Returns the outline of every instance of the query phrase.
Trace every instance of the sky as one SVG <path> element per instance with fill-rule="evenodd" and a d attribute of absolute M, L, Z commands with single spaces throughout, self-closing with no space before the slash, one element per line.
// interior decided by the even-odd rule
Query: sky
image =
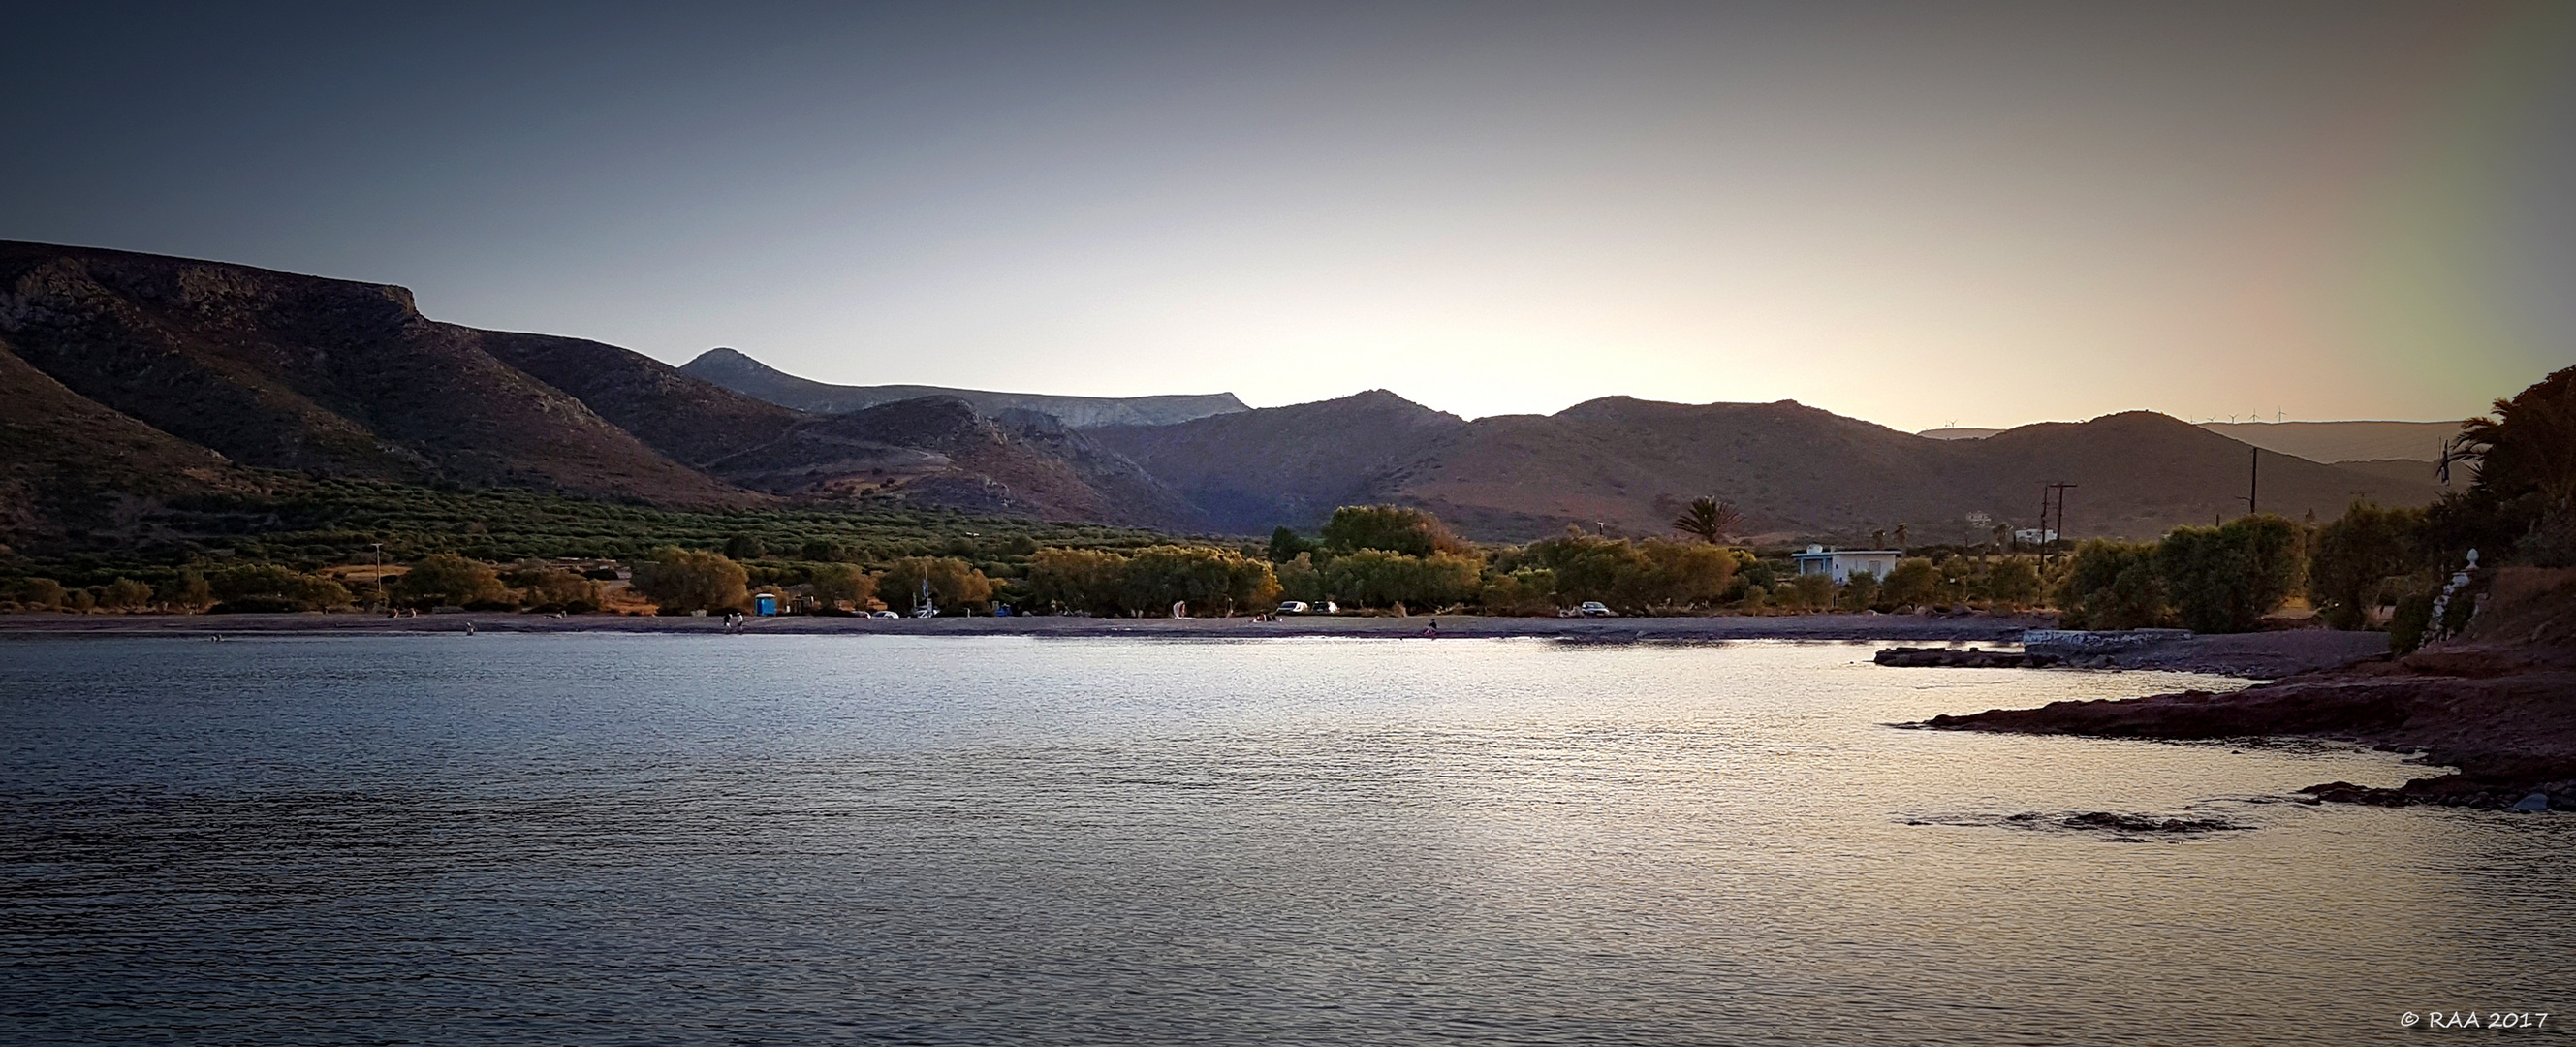
<path fill-rule="evenodd" d="M 10 161 L 0 165 L 0 237 L 173 254 L 406 286 L 437 320 L 599 339 L 675 363 L 721 345 L 814 379 L 1105 395 L 1230 391 L 1261 407 L 1384 389 L 1465 416 L 1552 411 L 1608 394 L 1687 402 L 1793 400 L 1896 427 L 2001 426 L 2146 408 L 2195 419 L 2462 418 L 2576 358 L 2576 3 L 2559 2 L 1513 4 L 1452 4 L 57 5 L 13 13 L 0 43 Z"/>

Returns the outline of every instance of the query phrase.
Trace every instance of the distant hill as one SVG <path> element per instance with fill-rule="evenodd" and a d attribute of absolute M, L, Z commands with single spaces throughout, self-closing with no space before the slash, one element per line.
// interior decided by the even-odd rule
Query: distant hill
<path fill-rule="evenodd" d="M 855 386 L 831 385 L 783 373 L 731 348 L 711 349 L 678 368 L 682 373 L 776 404 L 814 413 L 846 413 L 893 402 L 932 396 L 954 397 L 988 416 L 1017 409 L 1052 415 L 1071 428 L 1082 429 L 1113 425 L 1163 425 L 1249 409 L 1231 393 L 1110 398 L 997 392 L 914 385 Z"/>
<path fill-rule="evenodd" d="M 2176 526 L 2241 513 L 2253 448 L 2166 416 L 2138 411 L 2084 422 L 2026 426 L 1979 440 L 1945 441 L 1909 434 L 1793 403 L 1684 405 L 1616 397 L 1586 402 L 1552 416 L 1495 416 L 1467 422 L 1378 391 L 1336 401 L 1266 409 L 1168 426 L 1103 428 L 1094 435 L 1171 484 L 1225 529 L 1256 532 L 1278 522 L 1310 527 L 1336 503 L 1386 501 L 1422 506 L 1477 538 L 1521 540 L 1557 532 L 1568 524 L 1632 535 L 1660 534 L 1693 496 L 1714 495 L 1745 510 L 1748 531 L 1780 538 L 1841 535 L 1858 540 L 1905 522 L 1917 543 L 1982 538 L 1986 520 L 2031 525 L 2043 481 L 2071 481 L 2070 534 L 2149 537 Z M 2434 494 L 2429 475 L 2415 485 L 2269 452 L 2262 455 L 2262 509 L 2331 518 L 2364 488 L 2384 503 L 2422 502 Z"/>
<path fill-rule="evenodd" d="M 2437 461 L 2444 441 L 2459 432 L 2459 422 L 2365 421 L 2304 421 L 2300 422 L 2198 423 L 2201 428 L 2243 443 L 2328 464 L 2386 460 Z M 1918 435 L 1940 440 L 1972 440 L 1988 438 L 2006 430 L 1974 427 L 1946 427 L 1921 431 Z"/>
<path fill-rule="evenodd" d="M 2018 428 L 1971 439 L 1929 439 L 1794 403 L 1686 405 L 1611 396 L 1554 413 L 1464 420 L 1378 389 L 1330 401 L 1250 411 L 1229 395 L 1116 399 L 827 386 L 788 377 L 724 350 L 677 369 L 613 345 L 557 336 L 477 330 L 421 317 L 403 288 L 115 251 L 0 241 L 0 540 L 113 543 L 150 533 L 155 505 L 279 483 L 278 472 L 466 488 L 514 487 L 622 502 L 696 508 L 926 506 L 1187 531 L 1259 534 L 1278 524 L 1313 526 L 1339 505 L 1385 501 L 1429 508 L 1475 539 L 1520 541 L 1578 527 L 1660 535 L 1691 498 L 1710 494 L 1741 506 L 1752 536 L 1856 541 L 1906 523 L 1915 543 L 1981 539 L 1993 523 L 2031 523 L 2042 481 L 2070 481 L 2070 533 L 2137 537 L 2240 512 L 2255 448 L 2203 427 L 2144 412 Z M 2385 504 L 2423 502 L 2436 491 L 2429 463 L 2401 453 L 2335 467 L 2272 450 L 2260 451 L 2262 509 L 2330 517 L 2363 491 Z M 2430 423 L 2349 423 L 2381 429 L 2245 426 L 2261 437 L 2382 436 L 2431 451 Z M 823 412 L 773 401 L 801 388 Z M 2318 454 L 2367 447 L 2351 441 L 2300 445 Z"/>
<path fill-rule="evenodd" d="M 2202 428 L 2258 447 L 2328 463 L 2400 459 L 2427 462 L 2438 461 L 2443 443 L 2461 430 L 2458 420 L 2431 422 L 2405 421 L 2350 421 L 2202 423 Z"/>
<path fill-rule="evenodd" d="M 520 487 L 649 504 L 713 508 L 809 499 L 873 501 L 1184 529 L 1203 518 L 1135 465 L 1046 416 L 1005 410 L 990 418 L 955 398 L 898 402 L 855 415 L 814 415 L 734 392 L 622 348 L 578 339 L 472 329 L 422 318 L 403 288 L 280 273 L 236 265 L 72 247 L 0 242 L 0 517 L 0 535 L 22 538 L 115 528 L 156 500 L 258 486 L 238 465 L 417 484 Z"/>

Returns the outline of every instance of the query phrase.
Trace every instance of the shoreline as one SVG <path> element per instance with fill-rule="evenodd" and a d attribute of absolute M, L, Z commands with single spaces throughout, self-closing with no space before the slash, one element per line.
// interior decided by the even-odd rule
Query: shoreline
<path fill-rule="evenodd" d="M 1464 615 L 1294 617 L 1275 621 L 1234 618 L 949 617 L 926 619 L 794 616 L 749 619 L 742 634 L 1230 640 L 1279 638 L 1434 639 L 1537 638 L 1569 643 L 1709 643 L 1735 641 L 1874 642 L 2014 647 L 2025 630 L 2054 628 L 2052 618 L 2030 615 L 1911 616 L 1907 615 L 1813 614 L 1809 615 L 1594 618 L 1493 617 Z M 385 618 L 349 613 L 65 615 L 0 615 L 0 643 L 12 637 L 104 637 L 254 635 L 369 636 L 461 634 L 465 632 L 531 634 L 725 635 L 721 618 L 604 615 L 550 616 L 502 612 Z M 2385 634 L 2304 631 L 2188 637 L 2094 661 L 2029 671 L 2163 670 L 2269 680 L 2348 665 L 2385 654 Z"/>
<path fill-rule="evenodd" d="M 1293 637 L 1422 638 L 1437 622 L 1436 638 L 1534 637 L 1599 643 L 1720 641 L 1751 639 L 2016 643 L 2025 629 L 2052 627 L 2051 619 L 2028 615 L 1943 617 L 1822 614 L 1815 615 L 1630 618 L 1551 618 L 1454 615 L 1293 617 L 1274 621 L 1234 618 L 1100 618 L 1069 616 L 956 617 L 897 619 L 798 615 L 748 619 L 744 634 L 1211 638 L 1220 639 Z M 464 633 L 470 624 L 477 632 L 530 633 L 724 634 L 722 620 L 715 617 L 588 615 L 562 617 L 516 613 L 454 613 L 395 618 L 360 614 L 319 612 L 263 614 L 29 614 L 0 616 L 0 636 L 302 635 L 392 635 Z"/>
<path fill-rule="evenodd" d="M 2199 690 L 2124 700 L 2062 701 L 2040 707 L 1937 716 L 1919 725 L 1928 729 L 2168 740 L 2292 737 L 2352 743 L 2416 755 L 2427 765 L 2459 769 L 2388 790 L 2330 781 L 2301 790 L 2320 800 L 2397 806 L 2410 804 L 2527 809 L 2536 794 L 2546 809 L 2576 809 L 2576 571 L 2510 567 L 2497 571 L 2487 602 L 2460 637 L 2434 642 L 2401 658 L 2374 659 L 2297 674 L 2222 695 Z"/>

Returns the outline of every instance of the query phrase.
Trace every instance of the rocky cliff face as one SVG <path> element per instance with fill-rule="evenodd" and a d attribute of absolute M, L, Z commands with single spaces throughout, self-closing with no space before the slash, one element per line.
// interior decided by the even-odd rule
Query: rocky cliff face
<path fill-rule="evenodd" d="M 2383 804 L 2425 803 L 2502 808 L 2540 791 L 2554 808 L 2576 807 L 2576 571 L 2513 567 L 2494 572 L 2488 600 L 2460 637 L 2402 657 L 2301 674 L 2229 694 L 2193 692 L 2117 701 L 2058 702 L 2039 708 L 1938 716 L 1925 725 L 1937 729 L 2187 740 L 2272 736 L 2323 738 L 2421 752 L 2427 763 L 2459 767 L 2456 773 L 2420 778 L 2399 789 L 2370 789 L 2335 781 L 2307 790 L 2322 799 Z"/>

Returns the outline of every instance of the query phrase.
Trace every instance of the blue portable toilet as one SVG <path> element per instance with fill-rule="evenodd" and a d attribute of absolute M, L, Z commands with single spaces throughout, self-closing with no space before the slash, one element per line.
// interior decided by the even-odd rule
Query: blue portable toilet
<path fill-rule="evenodd" d="M 754 597 L 756 614 L 762 616 L 772 616 L 778 613 L 778 598 L 775 594 L 763 593 Z"/>

